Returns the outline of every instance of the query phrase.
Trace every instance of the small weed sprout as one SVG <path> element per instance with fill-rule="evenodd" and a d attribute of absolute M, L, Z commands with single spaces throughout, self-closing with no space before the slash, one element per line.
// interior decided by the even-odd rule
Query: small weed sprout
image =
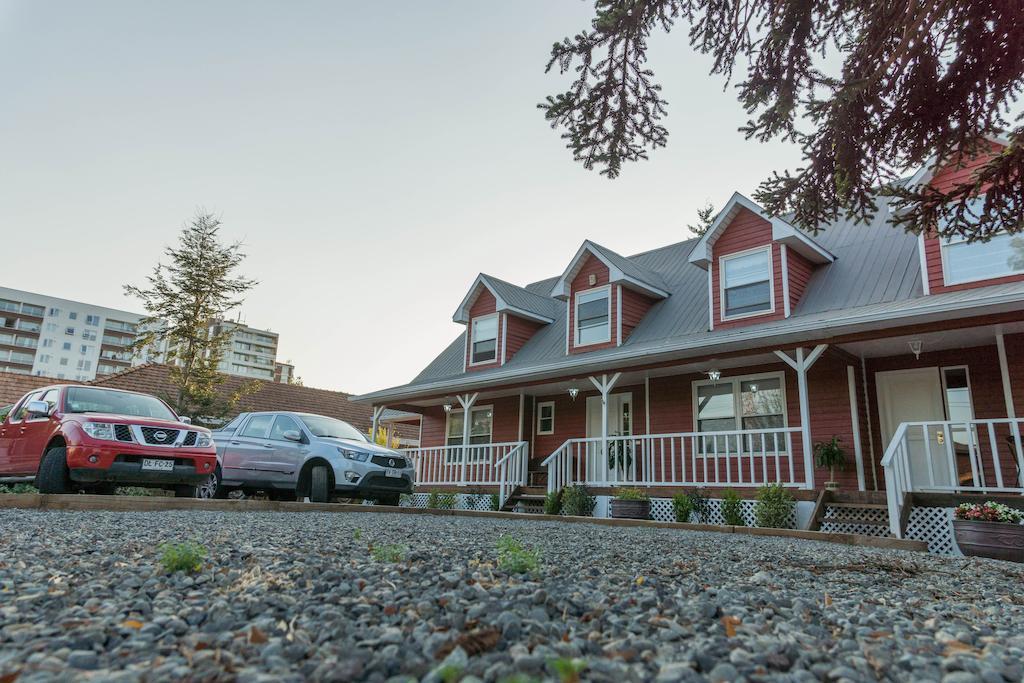
<path fill-rule="evenodd" d="M 553 670 L 561 683 L 579 683 L 581 679 L 580 674 L 588 667 L 584 659 L 574 658 L 561 657 L 561 658 L 552 659 L 548 661 L 549 668 Z"/>
<path fill-rule="evenodd" d="M 456 683 L 462 678 L 463 668 L 455 664 L 444 664 L 435 671 L 437 678 L 444 683 Z"/>
<path fill-rule="evenodd" d="M 371 549 L 371 555 L 375 561 L 385 563 L 396 563 L 401 562 L 405 559 L 406 551 L 406 547 L 399 544 L 388 544 L 390 545 L 373 546 Z"/>
<path fill-rule="evenodd" d="M 187 573 L 194 573 L 201 569 L 207 554 L 206 548 L 195 541 L 188 541 L 180 543 L 166 543 L 159 546 L 161 553 L 160 561 L 166 572 L 171 573 L 181 571 Z"/>
<path fill-rule="evenodd" d="M 506 535 L 501 537 L 497 542 L 498 554 L 498 568 L 511 574 L 535 573 L 540 567 L 540 551 L 528 549 L 518 540 Z"/>
<path fill-rule="evenodd" d="M 358 528 L 356 528 L 353 533 L 354 539 L 359 542 L 362 538 L 362 530 Z"/>

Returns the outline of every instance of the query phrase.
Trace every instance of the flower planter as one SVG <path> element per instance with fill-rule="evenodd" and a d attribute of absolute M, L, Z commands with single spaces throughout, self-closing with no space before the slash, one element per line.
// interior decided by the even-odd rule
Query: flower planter
<path fill-rule="evenodd" d="M 636 519 L 647 520 L 650 516 L 650 500 L 632 500 L 612 499 L 611 504 L 611 517 L 619 519 Z"/>
<path fill-rule="evenodd" d="M 1024 562 L 1024 524 L 966 520 L 954 520 L 953 524 L 955 539 L 962 552 L 966 555 L 1016 562 Z"/>

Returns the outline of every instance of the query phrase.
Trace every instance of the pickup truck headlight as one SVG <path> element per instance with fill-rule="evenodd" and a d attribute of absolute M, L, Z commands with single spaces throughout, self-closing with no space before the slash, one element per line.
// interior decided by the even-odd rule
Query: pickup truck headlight
<path fill-rule="evenodd" d="M 91 422 L 87 422 L 82 425 L 84 431 L 91 437 L 98 440 L 115 440 L 114 425 L 110 423 Z"/>
<path fill-rule="evenodd" d="M 210 435 L 199 433 L 196 440 L 196 447 L 200 448 L 204 448 L 209 447 L 212 443 L 212 438 Z"/>
<path fill-rule="evenodd" d="M 368 458 L 370 454 L 363 452 L 359 452 L 339 447 L 338 449 L 339 453 L 347 459 L 361 462 L 365 462 Z"/>

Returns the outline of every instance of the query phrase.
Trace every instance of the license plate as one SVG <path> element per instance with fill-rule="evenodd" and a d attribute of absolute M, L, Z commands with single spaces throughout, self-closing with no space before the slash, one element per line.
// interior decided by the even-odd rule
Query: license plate
<path fill-rule="evenodd" d="M 402 474 L 400 470 L 396 468 L 386 468 L 385 473 L 386 477 L 401 478 Z"/>
<path fill-rule="evenodd" d="M 144 458 L 142 461 L 141 470 L 159 471 L 173 471 L 175 461 L 166 459 Z"/>

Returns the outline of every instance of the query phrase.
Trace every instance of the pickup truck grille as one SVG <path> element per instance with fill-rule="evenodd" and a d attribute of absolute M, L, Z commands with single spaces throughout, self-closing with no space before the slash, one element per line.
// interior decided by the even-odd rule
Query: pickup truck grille
<path fill-rule="evenodd" d="M 406 468 L 406 460 L 401 456 L 386 456 L 376 455 L 371 458 L 371 461 L 375 464 L 383 467 Z"/>
<path fill-rule="evenodd" d="M 196 442 L 197 438 L 197 433 L 193 431 L 189 431 L 186 435 L 182 443 L 183 446 L 194 446 Z"/>
<path fill-rule="evenodd" d="M 143 426 L 140 429 L 145 443 L 152 445 L 169 446 L 174 444 L 179 434 L 179 430 L 167 429 Z"/>
<path fill-rule="evenodd" d="M 131 442 L 134 440 L 132 436 L 130 426 L 123 424 L 114 424 L 115 437 L 118 441 L 127 442 Z"/>

